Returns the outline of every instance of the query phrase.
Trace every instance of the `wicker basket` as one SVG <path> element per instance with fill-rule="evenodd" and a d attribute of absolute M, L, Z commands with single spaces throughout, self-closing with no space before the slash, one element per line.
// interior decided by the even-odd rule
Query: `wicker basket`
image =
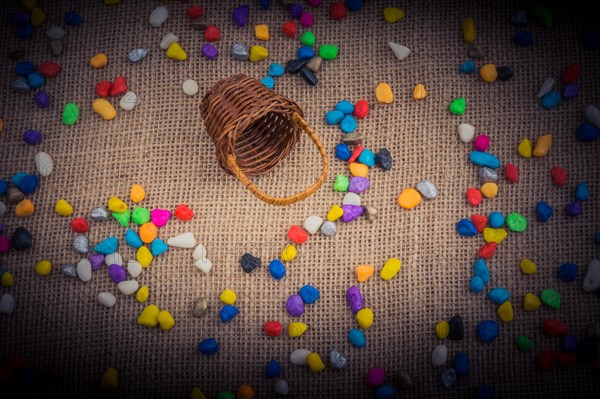
<path fill-rule="evenodd" d="M 328 159 L 325 151 L 317 136 L 304 120 L 302 111 L 295 102 L 280 95 L 269 89 L 257 80 L 244 75 L 236 75 L 217 82 L 205 95 L 200 110 L 208 133 L 214 143 L 219 164 L 227 172 L 234 175 L 260 200 L 275 205 L 288 205 L 302 200 L 315 193 L 326 179 L 328 172 Z M 250 182 L 249 177 L 256 176 L 266 173 L 282 161 L 289 153 L 300 137 L 302 131 L 306 132 L 320 152 L 323 162 L 323 170 L 318 180 L 305 190 L 289 197 L 281 198 L 272 197 L 262 192 Z"/>

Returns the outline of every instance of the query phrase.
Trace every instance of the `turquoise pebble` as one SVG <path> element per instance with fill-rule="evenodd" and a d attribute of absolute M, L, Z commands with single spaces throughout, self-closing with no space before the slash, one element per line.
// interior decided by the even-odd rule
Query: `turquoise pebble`
<path fill-rule="evenodd" d="M 333 125 L 338 124 L 344 119 L 344 115 L 341 111 L 335 110 L 333 110 L 326 113 L 326 120 L 328 124 Z"/>
<path fill-rule="evenodd" d="M 491 154 L 485 152 L 477 151 L 472 151 L 470 154 L 470 161 L 476 165 L 481 166 L 490 167 L 488 168 L 496 169 L 500 166 L 500 162 L 498 158 Z"/>
<path fill-rule="evenodd" d="M 283 278 L 286 274 L 286 269 L 282 262 L 278 260 L 275 259 L 270 262 L 269 267 L 269 271 L 271 275 L 275 280 L 279 280 Z"/>
<path fill-rule="evenodd" d="M 274 77 L 278 77 L 283 75 L 285 70 L 283 66 L 277 63 L 273 63 L 269 66 L 268 75 Z"/>
<path fill-rule="evenodd" d="M 348 337 L 349 343 L 353 346 L 358 348 L 362 348 L 366 346 L 366 339 L 362 331 L 358 329 L 351 329 L 349 332 Z"/>
<path fill-rule="evenodd" d="M 474 263 L 473 270 L 475 276 L 477 276 L 481 277 L 485 285 L 489 282 L 490 277 L 490 273 L 488 268 L 484 260 L 480 258 Z"/>
<path fill-rule="evenodd" d="M 489 299 L 493 302 L 498 305 L 500 305 L 507 301 L 510 297 L 510 294 L 508 290 L 504 288 L 500 287 L 499 288 L 495 288 L 489 291 L 488 294 Z"/>
<path fill-rule="evenodd" d="M 215 354 L 218 350 L 219 349 L 219 345 L 215 338 L 208 338 L 201 341 L 198 345 L 198 350 L 202 353 L 207 355 L 211 355 Z"/>
<path fill-rule="evenodd" d="M 471 279 L 469 286 L 469 290 L 474 293 L 479 293 L 483 291 L 484 285 L 485 284 L 483 280 L 480 276 L 474 275 Z"/>
<path fill-rule="evenodd" d="M 575 194 L 576 199 L 579 201 L 587 201 L 589 198 L 589 189 L 585 182 L 580 182 L 577 186 Z"/>
<path fill-rule="evenodd" d="M 158 238 L 157 238 L 152 241 L 152 242 L 150 246 L 150 250 L 153 256 L 155 257 L 160 255 L 168 250 L 168 245 L 162 240 Z"/>
<path fill-rule="evenodd" d="M 358 161 L 359 162 L 369 167 L 371 167 L 375 165 L 376 161 L 375 154 L 370 150 L 366 148 L 359 154 Z"/>
<path fill-rule="evenodd" d="M 336 157 L 343 161 L 347 161 L 351 156 L 351 152 L 348 146 L 344 143 L 340 143 L 336 145 Z"/>
<path fill-rule="evenodd" d="M 392 386 L 385 384 L 380 386 L 376 389 L 375 395 L 376 399 L 389 399 L 394 398 L 395 394 L 395 390 Z"/>
<path fill-rule="evenodd" d="M 11 178 L 11 183 L 15 186 L 19 186 L 19 185 L 24 178 L 28 176 L 29 175 L 25 172 L 16 172 Z"/>
<path fill-rule="evenodd" d="M 459 352 L 454 359 L 454 363 L 453 367 L 458 377 L 465 377 L 469 375 L 469 359 L 468 355 L 464 352 Z"/>
<path fill-rule="evenodd" d="M 559 92 L 557 91 L 550 91 L 543 96 L 541 100 L 542 104 L 542 108 L 549 109 L 553 108 L 559 104 L 561 97 Z"/>
<path fill-rule="evenodd" d="M 232 305 L 225 304 L 222 308 L 219 314 L 220 318 L 223 323 L 226 323 L 232 320 L 238 313 L 239 312 L 237 307 Z"/>
<path fill-rule="evenodd" d="M 266 76 L 268 77 L 264 77 L 260 82 L 265 86 L 270 89 L 273 89 L 275 84 L 274 79 L 270 76 Z"/>
<path fill-rule="evenodd" d="M 45 83 L 45 78 L 40 74 L 36 72 L 32 72 L 34 73 L 30 73 L 27 77 L 28 82 L 31 88 L 38 88 L 42 87 Z"/>
<path fill-rule="evenodd" d="M 305 304 L 311 304 L 317 301 L 320 297 L 320 291 L 316 288 L 310 285 L 306 285 L 299 289 L 299 294 Z"/>
<path fill-rule="evenodd" d="M 494 211 L 489 214 L 488 218 L 488 222 L 491 228 L 500 228 L 504 225 L 505 219 L 504 215 L 499 212 Z"/>
<path fill-rule="evenodd" d="M 474 236 L 478 234 L 478 231 L 474 224 L 473 224 L 471 220 L 467 219 L 461 219 L 456 225 L 456 229 L 458 233 L 462 236 L 465 236 L 469 237 Z"/>
<path fill-rule="evenodd" d="M 468 74 L 472 73 L 476 70 L 476 66 L 474 62 L 472 60 L 468 60 L 460 66 L 459 71 L 464 74 Z"/>
<path fill-rule="evenodd" d="M 351 115 L 347 115 L 345 116 L 344 116 L 340 124 L 340 127 L 343 132 L 347 133 L 351 133 L 356 129 L 357 125 L 355 120 Z"/>
<path fill-rule="evenodd" d="M 297 58 L 300 59 L 309 59 L 314 57 L 314 51 L 312 47 L 310 46 L 303 46 L 297 49 Z"/>
<path fill-rule="evenodd" d="M 143 243 L 141 239 L 137 233 L 133 230 L 129 228 L 126 232 L 125 237 L 127 245 L 131 246 L 132 247 L 137 248 L 142 247 Z"/>
<path fill-rule="evenodd" d="M 93 249 L 96 252 L 104 255 L 108 255 L 114 253 L 116 250 L 118 246 L 118 240 L 115 236 L 107 238 L 106 239 L 96 245 Z"/>
<path fill-rule="evenodd" d="M 536 206 L 536 213 L 539 221 L 544 223 L 546 222 L 552 217 L 553 213 L 553 209 L 550 205 L 543 201 L 539 201 L 537 205 Z"/>
<path fill-rule="evenodd" d="M 352 103 L 351 103 L 347 100 L 343 100 L 339 102 L 336 105 L 335 109 L 342 112 L 346 115 L 351 115 L 354 111 L 354 107 Z"/>
<path fill-rule="evenodd" d="M 494 341 L 497 336 L 499 332 L 499 324 L 492 320 L 483 320 L 477 327 L 477 332 L 480 338 L 484 343 L 488 343 Z"/>

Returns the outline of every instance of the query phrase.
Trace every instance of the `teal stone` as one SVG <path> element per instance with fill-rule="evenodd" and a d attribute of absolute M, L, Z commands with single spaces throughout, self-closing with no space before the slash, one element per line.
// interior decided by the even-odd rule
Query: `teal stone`
<path fill-rule="evenodd" d="M 500 162 L 498 158 L 491 154 L 485 152 L 477 151 L 472 151 L 470 155 L 470 161 L 476 165 L 490 168 L 495 169 L 500 168 Z"/>
<path fill-rule="evenodd" d="M 150 246 L 150 250 L 153 256 L 155 257 L 160 255 L 167 251 L 169 248 L 167 244 L 163 241 L 157 238 L 152 241 L 152 242 Z"/>
<path fill-rule="evenodd" d="M 118 240 L 117 238 L 113 236 L 106 239 L 96 245 L 93 249 L 96 252 L 104 255 L 108 255 L 114 253 L 118 247 Z"/>
<path fill-rule="evenodd" d="M 369 167 L 373 167 L 375 165 L 376 161 L 375 154 L 370 150 L 365 148 L 360 154 L 357 161 Z"/>
<path fill-rule="evenodd" d="M 125 237 L 127 245 L 136 248 L 142 247 L 143 243 L 140 237 L 134 230 L 130 229 L 129 228 L 126 232 Z"/>

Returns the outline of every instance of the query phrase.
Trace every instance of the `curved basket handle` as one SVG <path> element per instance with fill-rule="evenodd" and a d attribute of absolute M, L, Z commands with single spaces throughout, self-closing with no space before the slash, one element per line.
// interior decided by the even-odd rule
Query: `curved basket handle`
<path fill-rule="evenodd" d="M 227 164 L 230 170 L 251 193 L 259 199 L 270 204 L 280 206 L 289 205 L 302 200 L 314 194 L 323 184 L 328 174 L 328 158 L 325 150 L 316 134 L 298 113 L 295 111 L 292 117 L 293 122 L 298 124 L 306 133 L 316 146 L 320 153 L 323 161 L 323 170 L 318 180 L 303 191 L 291 196 L 283 198 L 272 197 L 262 192 L 257 186 L 253 184 L 239 167 L 233 154 L 227 154 Z"/>

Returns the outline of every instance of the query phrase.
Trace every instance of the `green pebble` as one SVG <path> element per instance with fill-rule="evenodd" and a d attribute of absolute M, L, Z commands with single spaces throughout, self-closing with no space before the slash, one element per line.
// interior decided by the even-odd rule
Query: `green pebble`
<path fill-rule="evenodd" d="M 560 294 L 556 291 L 551 289 L 544 289 L 541 294 L 540 297 L 543 303 L 552 308 L 556 310 L 560 309 L 561 298 Z"/>
<path fill-rule="evenodd" d="M 528 337 L 524 336 L 519 336 L 516 343 L 518 348 L 523 351 L 530 351 L 533 347 L 533 343 Z"/>
<path fill-rule="evenodd" d="M 70 102 L 66 104 L 65 103 L 64 112 L 63 110 L 62 120 L 65 125 L 71 125 L 75 124 L 79 116 L 79 110 L 75 103 Z"/>
<path fill-rule="evenodd" d="M 131 217 L 131 212 L 129 209 L 124 212 L 120 213 L 112 212 L 112 216 L 124 227 L 128 227 Z"/>
<path fill-rule="evenodd" d="M 512 212 L 506 219 L 506 223 L 511 231 L 518 232 L 524 232 L 527 228 L 528 221 L 524 216 L 518 213 Z"/>
<path fill-rule="evenodd" d="M 217 395 L 217 399 L 235 399 L 235 395 L 233 392 L 229 391 L 219 391 Z"/>
<path fill-rule="evenodd" d="M 301 39 L 301 43 L 308 46 L 313 46 L 315 43 L 316 42 L 316 38 L 314 34 L 310 31 L 306 31 L 306 32 L 302 34 Z"/>
<path fill-rule="evenodd" d="M 547 7 L 540 5 L 535 5 L 529 10 L 529 14 L 538 22 L 542 25 L 549 28 L 553 28 L 553 14 L 551 9 Z"/>
<path fill-rule="evenodd" d="M 333 189 L 340 192 L 345 192 L 348 190 L 349 184 L 349 178 L 342 174 L 337 175 L 337 176 L 333 185 Z"/>
<path fill-rule="evenodd" d="M 466 109 L 466 101 L 464 98 L 460 97 L 452 101 L 449 107 L 450 112 L 456 115 L 463 115 Z"/>
<path fill-rule="evenodd" d="M 332 60 L 336 58 L 338 54 L 339 50 L 337 46 L 329 44 L 326 44 L 319 47 L 319 55 L 322 59 L 327 60 Z"/>
<path fill-rule="evenodd" d="M 138 225 L 142 225 L 150 221 L 151 215 L 150 217 L 150 212 L 145 208 L 141 207 L 137 207 L 134 211 L 132 215 L 132 219 L 134 223 Z"/>

